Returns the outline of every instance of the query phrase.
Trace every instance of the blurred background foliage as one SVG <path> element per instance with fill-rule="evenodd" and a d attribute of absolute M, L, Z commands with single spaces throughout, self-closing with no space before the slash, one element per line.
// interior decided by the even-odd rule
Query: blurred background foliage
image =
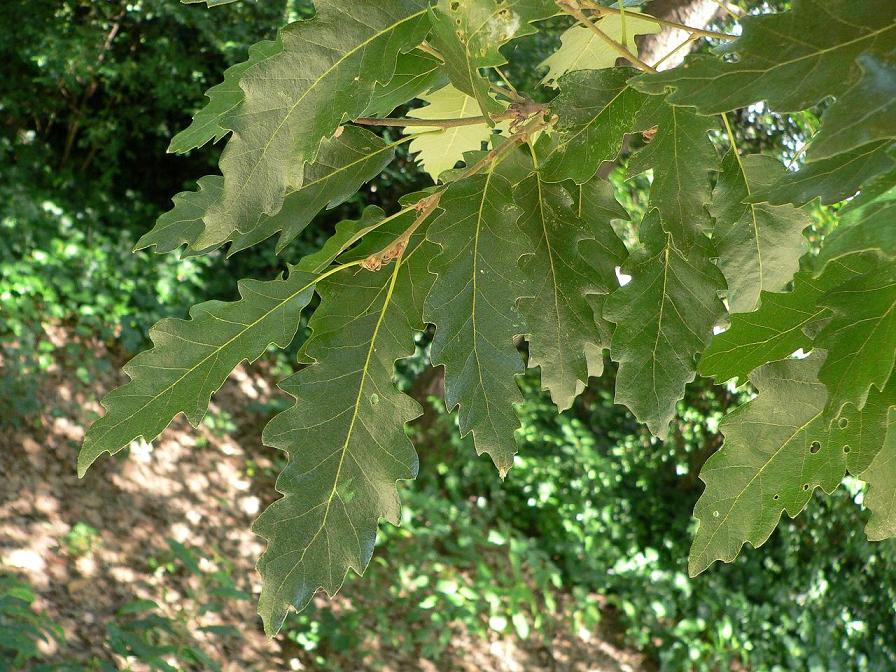
<path fill-rule="evenodd" d="M 818 497 L 796 521 L 785 520 L 765 547 L 689 581 L 686 559 L 693 524 L 689 514 L 701 488 L 697 474 L 705 458 L 720 445 L 718 419 L 749 394 L 699 381 L 691 386 L 669 441 L 655 441 L 612 398 L 612 366 L 567 412 L 558 416 L 531 371 L 521 383 L 526 391 L 520 454 L 508 480 L 500 482 L 487 459 L 478 459 L 437 402 L 413 428 L 422 460 L 419 480 L 403 485 L 404 526 L 384 529 L 372 565 L 362 581 L 351 575 L 344 590 L 349 607 L 320 606 L 289 619 L 284 637 L 300 648 L 307 663 L 330 671 L 335 652 L 379 670 L 398 652 L 438 661 L 457 636 L 551 637 L 556 631 L 587 632 L 610 618 L 628 646 L 642 650 L 658 670 L 896 670 L 896 545 L 868 544 L 862 535 L 861 488 L 849 483 L 831 497 Z M 365 201 L 393 208 L 398 195 L 428 183 L 404 154 L 355 199 L 324 215 L 278 259 L 270 242 L 234 257 L 184 258 L 129 253 L 134 241 L 196 176 L 214 171 L 220 147 L 208 147 L 181 158 L 164 153 L 170 138 L 204 102 L 203 92 L 257 40 L 272 36 L 276 26 L 312 12 L 307 0 L 240 2 L 214 11 L 169 0 L 3 0 L 0 11 L 0 423 L 34 422 L 39 406 L 36 391 L 44 371 L 66 369 L 87 386 L 101 364 L 88 356 L 92 342 L 103 341 L 126 358 L 144 346 L 147 327 L 164 315 L 184 316 L 189 305 L 210 298 L 232 298 L 239 277 L 268 278 L 321 243 L 336 221 L 354 214 Z M 108 624 L 104 650 L 138 659 L 151 669 L 215 669 L 215 662 L 191 639 L 190 614 L 163 615 L 152 601 L 126 603 Z M 32 590 L 9 573 L 0 576 L 0 669 L 116 669 L 103 654 L 91 663 L 39 663 L 38 639 L 62 637 L 50 618 L 31 609 Z M 757 106 L 740 114 L 738 132 L 744 147 L 792 160 L 817 119 L 810 113 L 784 120 Z M 213 610 L 224 600 L 248 600 L 222 559 L 210 574 L 195 559 L 204 552 L 170 543 L 168 556 L 156 560 L 160 572 L 186 571 L 202 576 L 200 602 Z M 536 64 L 557 44 L 557 31 L 511 46 L 509 76 L 524 89 L 534 90 Z M 422 371 L 428 342 L 424 334 L 417 357 L 402 364 L 399 383 L 424 398 L 438 382 Z M 635 220 L 644 208 L 644 178 L 626 182 L 619 168 L 610 177 Z M 832 226 L 831 209 L 815 208 L 816 238 Z M 90 544 L 90 531 L 80 531 L 71 546 Z M 372 632 L 382 643 L 375 651 L 367 646 Z"/>

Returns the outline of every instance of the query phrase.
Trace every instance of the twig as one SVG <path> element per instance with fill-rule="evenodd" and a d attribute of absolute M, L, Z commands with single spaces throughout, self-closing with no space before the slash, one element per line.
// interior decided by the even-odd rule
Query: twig
<path fill-rule="evenodd" d="M 648 21 L 652 21 L 665 27 L 679 29 L 701 37 L 730 41 L 737 39 L 737 35 L 715 31 L 700 29 L 676 22 L 662 19 L 646 14 L 629 10 L 625 10 L 625 16 L 641 18 Z M 612 14 L 623 14 L 621 10 L 614 8 L 604 6 L 590 0 L 580 0 L 580 5 L 593 11 L 599 15 Z"/>
<path fill-rule="evenodd" d="M 488 122 L 488 118 L 484 116 L 443 119 L 392 118 L 360 117 L 353 122 L 361 125 L 399 127 L 431 127 L 448 128 L 471 125 L 484 124 Z M 515 118 L 516 114 L 509 112 L 491 116 L 492 120 L 503 120 Z"/>
<path fill-rule="evenodd" d="M 557 5 L 561 10 L 577 19 L 581 23 L 587 27 L 609 46 L 619 53 L 619 55 L 627 60 L 640 70 L 652 73 L 657 71 L 631 53 L 618 42 L 614 40 L 605 33 L 576 6 L 568 0 L 557 0 Z"/>

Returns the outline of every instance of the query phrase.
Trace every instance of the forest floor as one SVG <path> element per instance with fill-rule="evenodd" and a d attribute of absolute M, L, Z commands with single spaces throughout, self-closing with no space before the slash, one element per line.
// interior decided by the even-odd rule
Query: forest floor
<path fill-rule="evenodd" d="M 100 459 L 82 481 L 75 474 L 76 454 L 90 418 L 101 412 L 96 395 L 124 381 L 116 374 L 101 376 L 87 387 L 57 367 L 40 385 L 41 416 L 29 424 L 0 425 L 0 562 L 26 578 L 38 594 L 37 608 L 45 611 L 65 629 L 65 660 L 111 659 L 113 655 L 105 643 L 106 625 L 123 605 L 136 599 L 154 600 L 160 609 L 195 634 L 199 626 L 224 625 L 237 629 L 238 637 L 209 637 L 202 649 L 225 670 L 322 669 L 365 669 L 365 651 L 343 651 L 321 668 L 306 651 L 283 637 L 271 641 L 262 634 L 254 603 L 261 586 L 253 565 L 264 546 L 249 528 L 254 516 L 274 498 L 273 482 L 263 474 L 271 472 L 272 449 L 262 447 L 260 436 L 266 416 L 260 403 L 277 393 L 262 367 L 239 368 L 213 400 L 212 412 L 224 410 L 232 421 L 224 431 L 189 427 L 181 416 L 153 445 L 133 443 L 128 456 Z M 385 670 L 491 670 L 498 672 L 550 670 L 576 672 L 638 672 L 652 668 L 641 655 L 623 648 L 609 617 L 598 632 L 560 632 L 550 641 L 494 635 L 490 640 L 459 635 L 438 665 L 418 657 L 378 650 L 376 659 L 390 661 Z M 168 553 L 167 538 L 213 552 L 213 560 L 201 560 L 202 569 L 213 571 L 216 563 L 227 566 L 238 588 L 252 594 L 251 600 L 225 600 L 220 612 L 202 614 L 203 586 L 201 578 L 187 571 L 161 571 L 157 560 Z M 99 345 L 93 349 L 97 360 L 114 358 Z M 380 647 L 371 631 L 368 645 Z M 349 601 L 345 592 L 334 600 Z"/>

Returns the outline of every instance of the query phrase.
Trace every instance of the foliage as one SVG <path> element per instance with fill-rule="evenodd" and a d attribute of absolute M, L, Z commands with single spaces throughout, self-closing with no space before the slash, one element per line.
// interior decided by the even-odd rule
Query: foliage
<path fill-rule="evenodd" d="M 243 282 L 240 301 L 198 305 L 189 321 L 163 321 L 151 332 L 155 347 L 127 366 L 132 381 L 106 398 L 107 414 L 89 430 L 79 462 L 81 474 L 102 452 L 116 453 L 137 436 L 152 441 L 179 412 L 196 425 L 230 369 L 292 339 L 313 290 L 319 297 L 299 359 L 305 367 L 282 384 L 297 402 L 271 422 L 264 439 L 290 456 L 276 488 L 285 495 L 260 516 L 255 528 L 270 543 L 259 564 L 264 584 L 260 608 L 267 632 L 277 633 L 290 607 L 304 608 L 319 587 L 333 595 L 351 568 L 362 573 L 373 552 L 377 519 L 400 520 L 395 481 L 415 476 L 417 461 L 404 430 L 419 410 L 392 383 L 395 361 L 409 357 L 418 334 L 432 324 L 431 363 L 445 367 L 445 401 L 478 453 L 489 453 L 503 478 L 516 459 L 520 375 L 535 366 L 559 407 L 565 408 L 601 368 L 604 349 L 619 366 L 614 396 L 657 436 L 666 438 L 686 389 L 700 371 L 724 381 L 749 375 L 760 392 L 722 424 L 726 443 L 706 464 L 689 571 L 694 574 L 768 538 L 784 510 L 793 517 L 808 505 L 817 486 L 830 493 L 847 472 L 870 483 L 868 536 L 880 538 L 892 532 L 892 437 L 881 429 L 867 442 L 863 427 L 888 427 L 896 333 L 893 321 L 893 117 L 885 112 L 893 88 L 896 8 L 890 0 L 794 0 L 788 12 L 744 16 L 738 36 L 684 28 L 692 39 L 708 37 L 726 45 L 660 73 L 602 30 L 616 24 L 629 43 L 623 17 L 667 27 L 646 15 L 582 0 L 502 0 L 355 2 L 320 0 L 314 17 L 292 22 L 227 75 L 195 122 L 208 130 L 187 145 L 230 136 L 220 160 L 221 175 L 204 178 L 202 191 L 179 196 L 173 213 L 157 223 L 156 249 L 206 253 L 229 243 L 238 250 L 282 230 L 281 248 L 324 206 L 343 202 L 372 172 L 387 140 L 370 141 L 343 165 L 332 165 L 333 144 L 362 126 L 449 128 L 468 124 L 493 128 L 486 142 L 463 155 L 463 168 L 440 172 L 435 186 L 404 197 L 393 216 L 374 210 L 341 225 L 318 253 L 299 260 L 285 280 Z M 532 39 L 541 22 L 562 13 L 572 17 L 629 65 L 572 71 L 557 78 L 558 96 L 542 104 L 499 78 L 508 41 Z M 729 112 L 764 101 L 774 113 L 802 113 L 833 96 L 801 169 L 789 174 L 760 157 L 742 154 Z M 629 176 L 650 175 L 646 211 L 625 246 L 612 220 L 627 219 L 612 196 L 597 211 L 587 202 L 600 164 L 625 152 Z M 478 105 L 479 115 L 449 119 L 382 118 L 394 109 L 443 85 L 444 79 Z M 833 234 L 802 257 L 809 201 L 834 204 L 857 194 Z M 295 229 L 277 219 L 295 193 L 303 213 Z M 617 266 L 631 279 L 629 284 L 610 282 Z M 781 335 L 770 348 L 755 331 Z M 335 191 L 302 191 L 322 180 Z M 288 301 L 301 296 L 300 306 L 274 314 Z M 731 322 L 720 348 L 712 337 Z M 604 67 L 612 57 L 603 54 L 590 67 Z"/>

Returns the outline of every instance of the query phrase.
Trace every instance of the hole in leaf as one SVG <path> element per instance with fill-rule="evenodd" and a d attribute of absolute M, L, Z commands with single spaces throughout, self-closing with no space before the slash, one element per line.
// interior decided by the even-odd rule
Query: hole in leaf
<path fill-rule="evenodd" d="M 845 445 L 843 448 L 844 455 L 849 453 L 851 449 L 849 445 Z"/>
<path fill-rule="evenodd" d="M 844 417 L 843 417 L 838 420 L 838 426 L 840 429 L 844 429 L 848 427 L 849 423 L 848 419 Z"/>
<path fill-rule="evenodd" d="M 810 445 L 810 453 L 814 454 L 818 453 L 821 448 L 821 444 L 817 441 L 813 441 Z"/>
<path fill-rule="evenodd" d="M 807 483 L 805 484 L 803 484 L 802 488 L 804 491 L 808 491 L 809 489 L 809 484 Z"/>
<path fill-rule="evenodd" d="M 773 500 L 778 501 L 780 499 L 780 495 L 779 494 L 775 494 L 773 497 Z"/>

